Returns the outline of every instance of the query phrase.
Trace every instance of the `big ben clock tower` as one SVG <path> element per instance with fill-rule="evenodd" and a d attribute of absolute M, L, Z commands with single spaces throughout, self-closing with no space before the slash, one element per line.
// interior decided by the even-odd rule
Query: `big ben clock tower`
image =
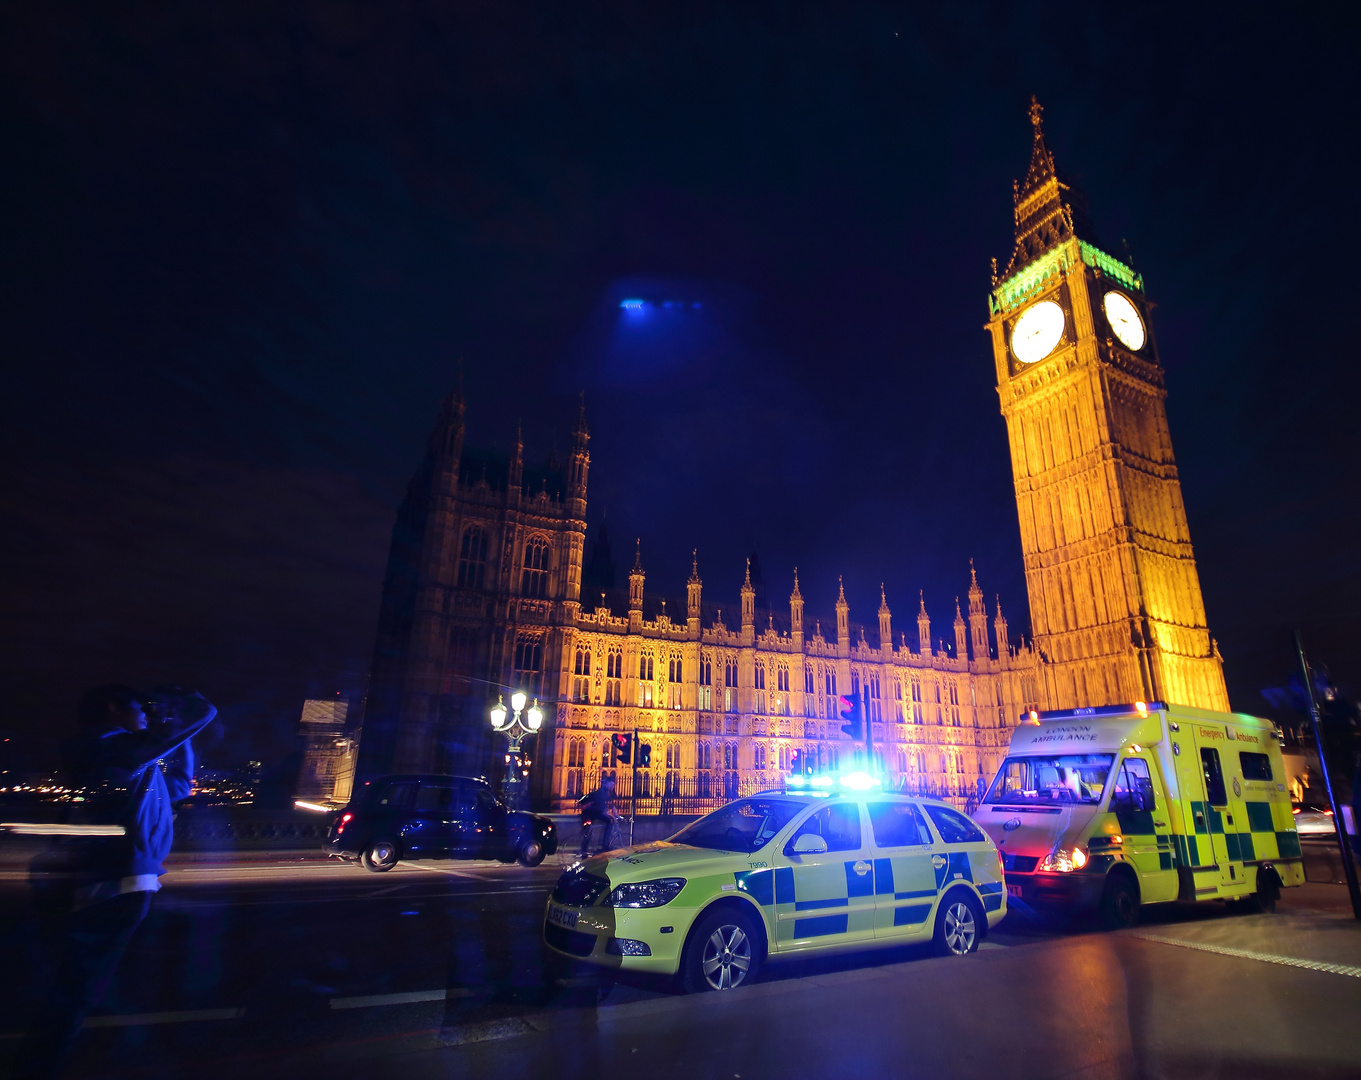
<path fill-rule="evenodd" d="M 1060 178 L 1043 137 L 1040 105 L 1032 100 L 1033 147 L 1027 179 L 1015 189 L 1015 247 L 1006 272 L 994 276 L 988 327 L 993 343 L 1001 411 L 1007 423 L 1035 643 L 1044 662 L 1043 696 L 1051 709 L 1158 700 L 1219 710 L 1229 709 L 1220 656 L 1209 633 L 1165 411 L 1165 386 L 1140 275 L 1096 246 L 1081 196 Z"/>

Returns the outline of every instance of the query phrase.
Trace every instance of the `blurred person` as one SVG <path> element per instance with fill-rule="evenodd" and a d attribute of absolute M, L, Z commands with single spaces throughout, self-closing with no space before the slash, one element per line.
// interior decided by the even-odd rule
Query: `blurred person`
<path fill-rule="evenodd" d="M 55 1077 L 59 1072 L 88 1013 L 101 999 L 128 944 L 147 913 L 173 842 L 173 803 L 191 794 L 195 762 L 191 742 L 216 716 L 216 708 L 201 695 L 170 687 L 149 695 L 111 683 L 85 692 L 78 705 L 79 734 L 62 745 L 67 785 L 99 793 L 81 814 L 85 823 L 122 826 L 124 835 L 81 840 L 67 845 L 59 855 L 65 865 L 44 884 L 42 875 L 35 874 L 36 897 L 59 921 L 52 991 L 40 1005 L 20 1048 L 12 1076 L 20 1079 Z"/>
<path fill-rule="evenodd" d="M 589 854 L 590 840 L 594 824 L 602 823 L 604 828 L 601 840 L 601 851 L 606 849 L 610 823 L 619 820 L 620 815 L 611 807 L 615 788 L 615 779 L 607 775 L 601 782 L 600 786 L 580 799 L 578 804 L 581 811 L 581 833 L 580 854 L 583 858 Z"/>

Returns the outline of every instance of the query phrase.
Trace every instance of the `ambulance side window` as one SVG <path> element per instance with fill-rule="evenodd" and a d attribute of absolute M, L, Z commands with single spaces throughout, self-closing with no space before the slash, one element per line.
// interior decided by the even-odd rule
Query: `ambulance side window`
<path fill-rule="evenodd" d="M 1216 748 L 1206 747 L 1201 749 L 1201 757 L 1207 792 L 1208 801 L 1213 806 L 1225 806 L 1227 802 L 1225 786 L 1219 756 Z"/>
<path fill-rule="evenodd" d="M 1152 782 L 1147 762 L 1138 758 L 1126 758 L 1116 776 L 1110 806 L 1111 812 L 1126 811 L 1152 811 L 1156 809 Z"/>
<path fill-rule="evenodd" d="M 1271 781 L 1273 777 L 1269 756 L 1266 754 L 1250 752 L 1239 752 L 1242 775 L 1245 780 Z"/>

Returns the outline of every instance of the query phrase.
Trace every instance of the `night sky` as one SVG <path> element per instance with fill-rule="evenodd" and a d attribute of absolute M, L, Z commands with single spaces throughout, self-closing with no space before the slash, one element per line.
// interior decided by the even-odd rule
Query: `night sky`
<path fill-rule="evenodd" d="M 1009 458 L 986 334 L 989 258 L 1011 255 L 1011 185 L 1029 162 L 1029 95 L 1040 97 L 1050 149 L 1087 194 L 1102 245 L 1118 255 L 1124 238 L 1153 300 L 1171 427 L 1212 632 L 1219 638 L 1234 708 L 1265 712 L 1260 690 L 1289 676 L 1294 626 L 1347 690 L 1361 681 L 1357 315 L 1356 26 L 1349 5 L 1231 6 L 904 4 L 286 4 L 8 5 L 0 19 L 0 313 L 3 527 L 0 531 L 0 725 L 18 762 L 44 768 L 82 687 L 107 680 L 190 684 L 220 703 L 227 735 L 206 753 L 210 765 L 284 755 L 305 696 L 363 692 L 394 511 L 461 360 L 471 445 L 506 451 L 521 419 L 530 462 L 565 448 L 583 389 L 593 436 L 589 522 L 607 519 L 621 581 L 639 536 L 650 589 L 680 595 L 696 546 L 707 599 L 736 603 L 746 554 L 758 551 L 771 601 L 781 610 L 797 564 L 810 615 L 829 617 L 842 573 L 853 618 L 873 625 L 882 580 L 899 629 L 914 643 L 918 590 L 945 638 L 973 557 L 989 601 L 999 592 L 1014 641 L 1029 630 Z M 621 312 L 624 297 L 686 305 Z"/>

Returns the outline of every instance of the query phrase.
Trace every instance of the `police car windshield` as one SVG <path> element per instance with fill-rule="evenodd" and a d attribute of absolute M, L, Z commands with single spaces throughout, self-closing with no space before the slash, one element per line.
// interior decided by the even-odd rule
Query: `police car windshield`
<path fill-rule="evenodd" d="M 1114 758 L 1113 754 L 1033 756 L 1007 758 L 984 799 L 984 803 L 1035 804 L 1099 804 Z"/>
<path fill-rule="evenodd" d="M 806 803 L 780 798 L 752 797 L 731 803 L 689 825 L 671 838 L 669 842 L 726 851 L 755 852 L 764 846 L 800 811 L 806 807 Z"/>

